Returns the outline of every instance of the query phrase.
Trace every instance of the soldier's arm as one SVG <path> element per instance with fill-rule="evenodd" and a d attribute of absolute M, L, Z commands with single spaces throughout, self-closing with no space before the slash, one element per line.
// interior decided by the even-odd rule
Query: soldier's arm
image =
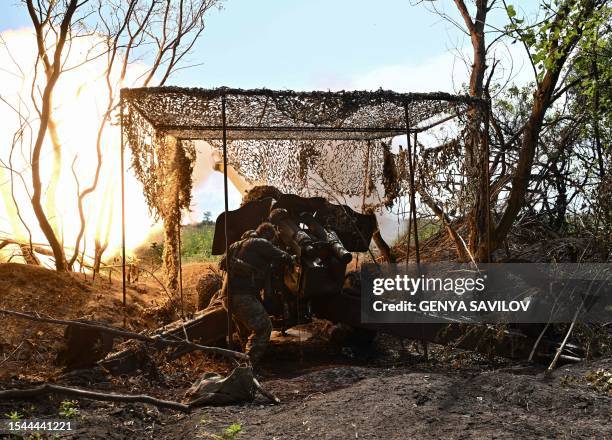
<path fill-rule="evenodd" d="M 261 255 L 264 257 L 277 262 L 289 263 L 293 261 L 293 257 L 268 241 L 269 240 L 262 239 L 258 249 Z"/>
<path fill-rule="evenodd" d="M 219 268 L 223 271 L 227 271 L 227 254 L 224 253 L 219 263 Z M 233 255 L 237 252 L 236 251 L 240 245 L 240 242 L 235 242 L 230 245 L 229 250 L 229 255 Z"/>

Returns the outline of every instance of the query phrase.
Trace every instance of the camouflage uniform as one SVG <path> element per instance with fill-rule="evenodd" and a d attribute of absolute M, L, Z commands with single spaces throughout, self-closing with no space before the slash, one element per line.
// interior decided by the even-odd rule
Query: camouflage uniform
<path fill-rule="evenodd" d="M 266 350 L 272 330 L 272 324 L 268 314 L 261 302 L 260 292 L 264 285 L 267 272 L 271 262 L 290 263 L 293 258 L 264 238 L 250 237 L 233 244 L 229 249 L 230 262 L 234 257 L 254 268 L 249 274 L 238 270 L 230 270 L 230 278 L 225 274 L 223 286 L 224 298 L 227 298 L 228 282 L 231 295 L 232 316 L 250 332 L 245 351 L 250 357 L 253 363 L 258 362 Z M 227 264 L 226 260 L 222 266 Z"/>
<path fill-rule="evenodd" d="M 267 312 L 261 303 L 260 299 L 250 294 L 238 294 L 232 296 L 232 313 L 235 319 L 250 332 L 245 349 L 245 353 L 249 355 L 252 363 L 255 364 L 261 359 L 267 347 L 272 330 L 272 324 Z"/>

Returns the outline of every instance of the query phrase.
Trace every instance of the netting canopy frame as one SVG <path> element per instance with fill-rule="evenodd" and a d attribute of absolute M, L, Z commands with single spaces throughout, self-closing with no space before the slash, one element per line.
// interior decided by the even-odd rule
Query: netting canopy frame
<path fill-rule="evenodd" d="M 476 98 L 465 95 L 454 95 L 442 92 L 428 93 L 400 93 L 384 90 L 372 91 L 310 92 L 278 91 L 263 89 L 248 90 L 225 88 L 210 89 L 165 87 L 125 89 L 121 90 L 121 100 L 127 112 L 134 110 L 155 130 L 183 139 L 200 140 L 222 139 L 225 131 L 226 138 L 231 140 L 278 139 L 358 140 L 387 138 L 411 132 L 422 131 L 435 125 L 462 110 L 467 105 L 482 102 Z"/>
<path fill-rule="evenodd" d="M 293 142 L 309 141 L 334 142 L 351 141 L 366 142 L 406 135 L 409 173 L 409 193 L 416 239 L 415 189 L 410 135 L 418 133 L 455 118 L 471 107 L 486 105 L 485 101 L 465 95 L 455 95 L 443 92 L 427 93 L 399 93 L 385 90 L 369 91 L 324 91 L 300 92 L 285 90 L 279 91 L 264 89 L 247 90 L 222 87 L 213 89 L 167 87 L 121 89 L 121 173 L 123 256 L 123 288 L 125 304 L 125 267 L 124 162 L 125 143 L 129 141 L 133 153 L 135 145 L 146 145 L 154 150 L 157 141 L 168 136 L 179 141 L 204 140 L 217 145 L 223 156 L 225 207 L 226 219 L 228 210 L 227 172 L 228 160 L 228 142 L 266 142 L 273 148 L 266 153 L 274 152 L 274 144 L 284 142 L 291 148 Z M 416 259 L 419 260 L 418 240 L 416 243 Z"/>

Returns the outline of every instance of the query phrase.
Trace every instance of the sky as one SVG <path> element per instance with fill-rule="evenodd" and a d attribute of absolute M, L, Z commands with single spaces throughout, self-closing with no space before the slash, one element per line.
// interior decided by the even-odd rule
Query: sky
<path fill-rule="evenodd" d="M 432 38 L 432 27 L 438 19 L 421 7 L 412 7 L 408 0 L 359 1 L 331 0 L 266 0 L 262 1 L 244 0 L 226 0 L 221 11 L 214 10 L 209 14 L 206 32 L 188 62 L 204 64 L 195 68 L 178 73 L 171 82 L 177 85 L 256 87 L 311 89 L 348 81 L 352 77 L 369 71 L 374 67 L 396 63 L 400 60 L 417 64 L 431 56 L 446 51 L 446 38 Z M 0 18 L 0 29 L 28 26 L 27 10 L 18 4 L 6 9 Z M 2 0 L 15 5 L 15 0 Z"/>
<path fill-rule="evenodd" d="M 403 0 L 225 0 L 221 9 L 211 11 L 206 19 L 207 26 L 201 38 L 185 61 L 186 65 L 196 64 L 193 68 L 179 70 L 166 85 L 198 87 L 228 87 L 308 90 L 375 89 L 382 88 L 400 91 L 437 91 L 460 92 L 468 77 L 468 70 L 460 55 L 469 53 L 469 40 L 456 27 L 433 12 L 429 1 Z M 211 211 L 214 217 L 223 209 L 222 175 L 200 169 L 209 165 L 206 161 L 195 166 L 204 178 L 195 178 L 193 215 L 190 220 L 197 220 L 201 211 Z M 530 79 L 530 70 L 524 63 L 523 48 L 517 44 L 498 47 L 496 58 L 501 59 L 503 68 L 497 69 L 499 82 L 509 79 L 520 83 Z M 26 8 L 19 0 L 1 0 L 0 31 L 28 28 L 30 23 Z M 451 0 L 439 0 L 434 3 L 454 20 L 461 21 Z M 535 1 L 513 2 L 518 12 L 534 13 Z M 493 10 L 489 20 L 493 26 L 502 26 L 505 11 Z M 240 194 L 235 190 L 230 193 L 230 208 L 239 206 Z"/>
<path fill-rule="evenodd" d="M 200 64 L 192 68 L 179 71 L 169 80 L 169 85 L 212 87 L 224 86 L 247 88 L 261 87 L 298 90 L 391 87 L 420 91 L 437 90 L 456 91 L 460 89 L 462 66 L 456 59 L 456 48 L 466 47 L 467 39 L 454 26 L 432 12 L 429 0 L 420 4 L 415 0 L 224 0 L 222 9 L 209 12 L 206 31 L 184 64 Z M 3 5 L 0 17 L 0 31 L 30 26 L 26 8 L 18 0 L 2 0 Z M 450 0 L 438 0 L 435 4 L 456 20 L 460 20 Z M 494 10 L 489 18 L 492 24 L 500 24 L 504 11 Z M 535 1 L 515 2 L 519 11 L 522 5 L 532 12 Z M 457 77 L 455 84 L 450 80 L 453 75 Z"/>

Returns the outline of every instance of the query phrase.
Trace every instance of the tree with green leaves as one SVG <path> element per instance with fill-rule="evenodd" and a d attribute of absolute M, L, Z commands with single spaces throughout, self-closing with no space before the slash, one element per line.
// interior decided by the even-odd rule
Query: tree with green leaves
<path fill-rule="evenodd" d="M 601 119 L 602 103 L 601 92 L 610 69 L 600 64 L 583 69 L 579 77 L 575 77 L 576 65 L 588 64 L 582 57 L 595 46 L 600 47 L 602 37 L 609 34 L 610 5 L 608 0 L 544 0 L 539 4 L 544 16 L 532 21 L 520 16 L 515 7 L 504 0 L 475 0 L 471 6 L 462 0 L 454 0 L 455 5 L 463 24 L 433 5 L 434 11 L 462 29 L 469 38 L 472 47 L 470 79 L 467 88 L 471 96 L 491 100 L 490 129 L 487 133 L 485 113 L 475 105 L 467 113 L 466 130 L 463 143 L 463 172 L 466 176 L 463 201 L 469 205 L 463 220 L 467 227 L 467 240 L 463 239 L 451 225 L 451 220 L 439 203 L 426 194 L 423 199 L 451 230 L 460 258 L 465 259 L 466 254 L 479 261 L 486 261 L 492 251 L 502 246 L 515 221 L 526 205 L 529 192 L 534 183 L 533 171 L 537 161 L 542 133 L 554 119 L 547 120 L 559 103 L 567 100 L 569 95 L 581 87 L 590 98 L 593 120 Z M 515 116 L 520 124 L 506 124 L 495 114 L 499 106 L 492 94 L 504 95 L 503 86 L 494 83 L 493 76 L 498 60 L 493 59 L 492 46 L 501 41 L 519 43 L 523 46 L 533 72 L 533 81 L 521 102 L 515 102 L 521 113 Z M 500 28 L 488 24 L 487 19 L 492 8 L 502 8 L 506 15 L 506 25 Z M 567 157 L 551 150 L 548 158 L 551 166 L 567 163 Z M 600 141 L 602 153 L 598 154 L 602 179 L 605 174 L 605 154 Z M 449 142 L 440 148 L 432 150 L 432 155 L 444 153 L 448 148 L 454 148 L 455 142 Z M 492 162 L 486 160 L 488 146 L 491 150 Z M 598 77 L 589 89 L 584 81 L 593 81 L 593 77 Z M 594 123 L 595 131 L 601 130 L 601 122 Z M 561 141 L 571 146 L 572 136 Z"/>
<path fill-rule="evenodd" d="M 510 23 L 507 31 L 523 43 L 529 56 L 536 78 L 531 110 L 525 126 L 521 130 L 518 160 L 512 178 L 509 196 L 503 213 L 493 232 L 493 247 L 499 246 L 506 236 L 524 204 L 540 134 L 546 113 L 556 101 L 564 95 L 573 84 L 565 78 L 561 79 L 567 63 L 571 59 L 579 45 L 595 37 L 604 19 L 608 15 L 609 7 L 607 0 L 555 0 L 551 2 L 543 2 L 545 8 L 551 12 L 551 18 L 533 26 L 525 26 L 523 22 L 518 22 L 513 9 L 506 5 Z"/>

